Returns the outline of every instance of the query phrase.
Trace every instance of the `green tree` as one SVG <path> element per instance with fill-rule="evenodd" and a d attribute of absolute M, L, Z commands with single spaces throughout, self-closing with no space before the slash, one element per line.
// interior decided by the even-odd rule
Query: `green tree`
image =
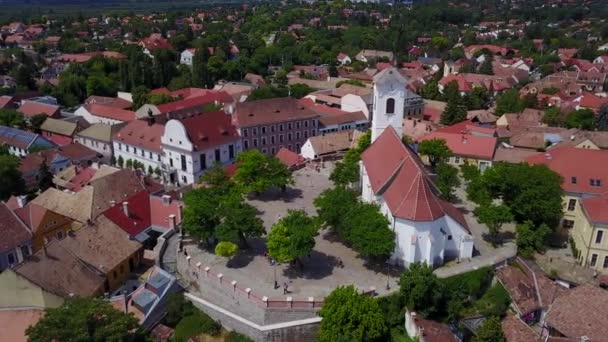
<path fill-rule="evenodd" d="M 432 168 L 435 169 L 437 165 L 452 156 L 452 153 L 444 139 L 429 139 L 421 142 L 418 146 L 418 153 L 427 157 Z"/>
<path fill-rule="evenodd" d="M 481 64 L 479 68 L 479 73 L 481 74 L 490 75 L 494 75 L 494 73 L 491 59 L 488 59 Z"/>
<path fill-rule="evenodd" d="M 435 184 L 441 193 L 441 197 L 448 201 L 453 201 L 455 198 L 454 189 L 460 185 L 460 180 L 458 176 L 458 170 L 457 168 L 446 163 L 440 163 L 436 168 L 436 172 L 437 176 L 435 182 Z"/>
<path fill-rule="evenodd" d="M 0 109 L 0 125 L 11 127 L 23 128 L 25 125 L 25 120 L 22 114 L 13 109 Z"/>
<path fill-rule="evenodd" d="M 275 157 L 270 157 L 256 150 L 250 150 L 239 154 L 237 158 L 238 168 L 233 178 L 236 184 L 240 185 L 248 192 L 254 192 L 258 194 L 272 187 L 278 187 L 284 190 L 287 185 L 293 184 L 293 177 L 291 171 Z"/>
<path fill-rule="evenodd" d="M 335 167 L 330 176 L 330 178 L 336 185 L 347 186 L 359 180 L 359 163 L 361 155 L 371 143 L 371 132 L 368 132 L 360 137 L 356 148 L 351 149 L 345 153 L 343 160 L 336 163 Z"/>
<path fill-rule="evenodd" d="M 150 94 L 150 90 L 145 86 L 141 85 L 136 87 L 132 90 L 133 105 L 132 106 L 134 110 L 138 109 L 142 106 L 147 103 L 149 94 Z"/>
<path fill-rule="evenodd" d="M 361 295 L 357 292 L 353 285 L 349 286 L 339 286 L 326 298 L 323 306 L 319 313 L 322 318 L 318 339 L 321 342 L 350 341 L 385 341 L 388 330 L 385 322 L 385 318 L 377 301 L 373 298 Z"/>
<path fill-rule="evenodd" d="M 38 185 L 41 192 L 45 191 L 53 185 L 53 175 L 50 170 L 47 163 L 46 164 L 46 160 L 44 160 L 40 166 L 38 173 L 39 180 Z"/>
<path fill-rule="evenodd" d="M 192 303 L 184 298 L 183 293 L 175 293 L 168 296 L 166 303 L 166 314 L 163 320 L 164 324 L 172 328 L 176 326 L 182 318 L 192 315 L 197 313 L 198 309 L 196 309 Z"/>
<path fill-rule="evenodd" d="M 32 129 L 35 132 L 39 134 L 40 133 L 40 129 L 42 125 L 46 120 L 48 115 L 44 114 L 38 114 L 33 116 L 30 120 L 30 125 Z"/>
<path fill-rule="evenodd" d="M 183 220 L 182 224 L 185 230 L 192 236 L 200 241 L 208 242 L 215 234 L 216 227 L 221 223 L 218 210 L 220 202 L 220 195 L 212 188 L 199 188 L 187 193 L 184 198 L 185 206 L 183 212 Z"/>
<path fill-rule="evenodd" d="M 467 113 L 467 107 L 464 102 L 463 98 L 458 94 L 448 98 L 446 107 L 442 114 L 441 113 L 440 122 L 445 125 L 451 125 L 462 121 L 466 119 Z"/>
<path fill-rule="evenodd" d="M 424 85 L 421 90 L 421 96 L 425 99 L 436 100 L 440 99 L 441 95 L 439 91 L 438 84 L 436 80 L 431 80 Z"/>
<path fill-rule="evenodd" d="M 545 224 L 537 226 L 531 221 L 526 221 L 516 226 L 516 241 L 519 253 L 527 257 L 531 257 L 535 251 L 541 252 L 544 251 L 547 239 L 551 233 L 551 229 Z"/>
<path fill-rule="evenodd" d="M 287 216 L 281 219 L 274 224 L 268 236 L 267 245 L 269 255 L 274 259 L 281 263 L 292 262 L 298 260 L 301 262 L 301 258 L 310 254 L 314 247 L 315 243 L 314 237 L 318 235 L 319 226 L 315 219 L 309 216 L 302 210 L 289 210 Z"/>
<path fill-rule="evenodd" d="M 294 84 L 289 86 L 290 90 L 291 96 L 297 99 L 303 98 L 304 97 L 314 91 L 315 91 L 315 89 L 310 87 L 310 86 L 303 84 Z"/>
<path fill-rule="evenodd" d="M 608 104 L 603 104 L 600 108 L 598 112 L 597 119 L 597 123 L 596 125 L 598 130 L 603 131 L 607 131 L 608 129 Z"/>
<path fill-rule="evenodd" d="M 237 254 L 238 249 L 237 245 L 231 242 L 225 241 L 221 241 L 223 242 L 218 243 L 215 248 L 215 254 L 223 257 L 230 258 Z"/>
<path fill-rule="evenodd" d="M 462 176 L 465 180 L 470 182 L 478 178 L 481 174 L 481 172 L 476 164 L 466 162 L 468 163 L 461 164 L 460 169 Z"/>
<path fill-rule="evenodd" d="M 262 236 L 265 232 L 262 220 L 256 216 L 257 210 L 245 201 L 241 193 L 237 191 L 232 191 L 219 200 L 218 212 L 221 222 L 217 227 L 216 236 L 222 240 L 238 243 L 241 248 L 248 248 L 247 238 L 258 237 Z"/>
<path fill-rule="evenodd" d="M 147 98 L 147 103 L 149 103 L 154 105 L 158 105 L 172 102 L 176 100 L 177 99 L 168 94 L 160 93 L 156 94 L 149 94 Z"/>
<path fill-rule="evenodd" d="M 389 227 L 390 223 L 386 217 L 380 211 L 376 205 L 369 203 L 357 202 L 345 216 L 343 223 L 339 227 L 339 234 L 345 240 L 362 256 L 366 257 L 387 259 L 395 249 L 395 234 Z"/>
<path fill-rule="evenodd" d="M 344 220 L 345 213 L 349 212 L 357 202 L 357 194 L 343 186 L 339 186 L 324 191 L 314 200 L 314 204 L 317 210 L 317 215 L 321 222 L 335 230 L 340 229 L 340 225 Z"/>
<path fill-rule="evenodd" d="M 505 337 L 502 328 L 500 319 L 496 316 L 492 316 L 487 318 L 478 330 L 476 335 L 473 342 L 505 342 Z"/>
<path fill-rule="evenodd" d="M 577 128 L 585 130 L 592 130 L 596 128 L 595 114 L 592 110 L 588 109 L 580 109 L 572 112 L 567 115 L 565 122 L 567 128 Z"/>
<path fill-rule="evenodd" d="M 489 204 L 480 206 L 475 209 L 475 214 L 479 222 L 488 226 L 490 237 L 492 244 L 499 242 L 498 238 L 500 231 L 503 224 L 511 222 L 513 220 L 513 216 L 510 211 L 509 207 L 505 205 L 498 205 Z"/>
<path fill-rule="evenodd" d="M 19 195 L 24 193 L 26 189 L 24 180 L 19 169 L 20 162 L 19 158 L 9 155 L 0 155 L 0 200 L 7 200 L 12 195 Z"/>
<path fill-rule="evenodd" d="M 517 89 L 508 89 L 498 96 L 496 100 L 496 114 L 501 115 L 505 113 L 519 113 L 525 109 L 523 101 L 520 98 L 519 93 Z"/>
<path fill-rule="evenodd" d="M 35 325 L 28 328 L 26 332 L 29 341 L 124 341 L 133 340 L 136 336 L 136 330 L 138 326 L 138 321 L 134 316 L 115 309 L 109 302 L 99 298 L 74 298 L 66 300 L 59 308 L 48 308 L 44 317 L 39 320 Z"/>
<path fill-rule="evenodd" d="M 123 168 L 124 164 L 124 158 L 121 156 L 119 156 L 117 160 L 117 165 L 121 168 Z"/>
<path fill-rule="evenodd" d="M 411 311 L 421 313 L 423 317 L 431 317 L 441 311 L 443 306 L 445 289 L 444 285 L 433 273 L 432 267 L 425 264 L 418 263 L 414 263 L 402 274 L 399 282 L 400 286 L 400 293 L 404 300 L 405 306 Z"/>
<path fill-rule="evenodd" d="M 546 124 L 553 127 L 558 127 L 563 125 L 564 124 L 563 115 L 559 107 L 548 107 L 544 112 L 543 116 L 542 121 Z"/>

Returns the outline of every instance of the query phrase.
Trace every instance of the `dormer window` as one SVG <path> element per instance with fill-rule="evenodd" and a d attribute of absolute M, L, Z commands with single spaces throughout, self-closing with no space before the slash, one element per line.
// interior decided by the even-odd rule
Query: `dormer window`
<path fill-rule="evenodd" d="M 590 179 L 590 185 L 593 186 L 597 186 L 597 187 L 601 186 L 601 180 L 599 179 Z"/>
<path fill-rule="evenodd" d="M 395 100 L 392 98 L 388 98 L 386 102 L 386 113 L 389 114 L 394 114 L 395 112 Z"/>

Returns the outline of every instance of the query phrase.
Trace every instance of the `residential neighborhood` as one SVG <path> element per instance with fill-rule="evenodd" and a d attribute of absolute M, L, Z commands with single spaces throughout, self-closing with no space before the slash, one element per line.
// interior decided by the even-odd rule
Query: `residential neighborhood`
<path fill-rule="evenodd" d="M 107 0 L 77 9 L 67 0 L 36 3 L 35 10 L 16 0 L 6 0 L 0 15 L 0 341 L 421 341 L 495 342 L 608 341 L 608 155 L 608 6 L 602 1 L 535 0 L 491 3 L 471 0 L 194 3 L 188 0 L 119 3 Z"/>

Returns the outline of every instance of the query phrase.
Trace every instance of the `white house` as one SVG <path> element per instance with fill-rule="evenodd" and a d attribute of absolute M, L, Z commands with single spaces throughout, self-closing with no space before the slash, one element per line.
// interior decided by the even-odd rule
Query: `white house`
<path fill-rule="evenodd" d="M 207 112 L 179 120 L 170 120 L 166 123 L 164 133 L 161 139 L 162 147 L 164 154 L 161 165 L 164 178 L 170 183 L 179 185 L 195 183 L 205 171 L 217 163 L 224 165 L 233 163 L 238 153 L 242 151 L 240 136 L 231 122 L 231 117 L 223 112 Z"/>
<path fill-rule="evenodd" d="M 463 215 L 449 203 L 440 199 L 419 158 L 411 149 L 402 143 L 405 90 L 405 80 L 395 68 L 388 68 L 377 74 L 374 79 L 372 134 L 372 145 L 362 154 L 361 175 L 362 199 L 367 202 L 376 203 L 389 220 L 391 228 L 395 233 L 397 241 L 396 248 L 390 260 L 394 263 L 406 265 L 417 262 L 422 262 L 432 265 L 442 265 L 445 260 L 454 258 L 461 259 L 471 258 L 473 253 L 473 238 L 469 232 Z"/>
<path fill-rule="evenodd" d="M 348 55 L 341 52 L 342 53 L 339 53 L 337 57 L 337 61 L 342 65 L 346 65 L 351 63 L 352 61 L 350 57 Z"/>
<path fill-rule="evenodd" d="M 100 123 L 97 123 L 77 133 L 74 137 L 74 141 L 83 145 L 103 155 L 102 161 L 105 163 L 110 163 L 113 153 L 113 145 L 112 138 L 115 133 L 117 133 L 121 126 L 119 125 L 112 125 Z"/>
<path fill-rule="evenodd" d="M 103 123 L 111 125 L 118 124 L 131 121 L 136 119 L 136 114 L 132 111 L 114 107 L 93 103 L 92 104 L 84 105 L 78 108 L 74 113 L 75 115 L 83 117 L 88 122 L 92 124 L 99 123 Z"/>
<path fill-rule="evenodd" d="M 124 127 L 114 136 L 113 143 L 114 156 L 120 166 L 125 167 L 129 160 L 133 162 L 137 161 L 143 165 L 143 171 L 152 174 L 156 169 L 160 170 L 163 152 L 161 145 L 161 137 L 164 131 L 164 126 L 155 122 L 152 120 L 135 120 L 130 122 Z M 119 164 L 122 160 L 122 165 Z"/>
<path fill-rule="evenodd" d="M 184 50 L 180 55 L 180 64 L 191 66 L 193 65 L 193 61 L 195 53 L 195 49 L 191 48 Z"/>

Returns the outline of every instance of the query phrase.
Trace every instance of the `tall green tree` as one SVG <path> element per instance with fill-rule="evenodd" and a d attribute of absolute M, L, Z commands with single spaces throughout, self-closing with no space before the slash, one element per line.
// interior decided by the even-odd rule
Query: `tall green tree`
<path fill-rule="evenodd" d="M 150 91 L 146 86 L 141 85 L 134 88 L 133 87 L 132 93 L 133 103 L 132 107 L 135 111 L 148 102 L 148 98 Z"/>
<path fill-rule="evenodd" d="M 441 197 L 448 201 L 453 201 L 456 197 L 454 193 L 454 189 L 460 185 L 460 179 L 458 176 L 458 169 L 455 167 L 446 163 L 440 163 L 436 168 L 436 172 L 437 176 L 435 180 L 435 184 L 441 193 Z"/>
<path fill-rule="evenodd" d="M 369 203 L 357 202 L 346 215 L 343 222 L 340 226 L 339 233 L 360 255 L 366 257 L 387 259 L 392 254 L 395 249 L 395 234 L 389 227 L 390 223 L 386 217 L 380 211 L 376 205 Z"/>
<path fill-rule="evenodd" d="M 458 94 L 455 96 L 449 97 L 445 109 L 441 115 L 440 122 L 445 125 L 451 125 L 462 121 L 466 119 L 467 113 L 467 107 L 462 97 Z"/>
<path fill-rule="evenodd" d="M 564 124 L 564 120 L 563 115 L 560 108 L 555 106 L 553 107 L 549 107 L 545 109 L 542 121 L 546 124 L 553 127 L 558 127 L 563 125 Z"/>
<path fill-rule="evenodd" d="M 46 120 L 48 115 L 44 114 L 38 114 L 33 116 L 30 120 L 30 124 L 31 128 L 35 132 L 39 134 L 40 133 L 40 129 L 42 125 Z"/>
<path fill-rule="evenodd" d="M 73 298 L 65 301 L 63 305 L 57 308 L 46 309 L 46 314 L 37 323 L 26 330 L 27 339 L 32 342 L 55 341 L 126 341 L 133 340 L 137 337 L 138 320 L 131 314 L 127 314 L 114 308 L 109 302 L 99 298 Z"/>
<path fill-rule="evenodd" d="M 0 125 L 11 127 L 23 128 L 25 125 L 25 120 L 22 114 L 13 109 L 0 109 Z"/>
<path fill-rule="evenodd" d="M 301 258 L 310 254 L 315 245 L 315 236 L 317 236 L 319 227 L 318 223 L 314 218 L 309 216 L 302 210 L 289 210 L 287 216 L 279 220 L 272 228 L 268 236 L 267 244 L 268 252 L 271 257 L 279 262 L 292 262 L 298 260 L 301 262 Z"/>
<path fill-rule="evenodd" d="M 535 225 L 532 221 L 526 221 L 516 226 L 516 241 L 519 253 L 525 257 L 532 257 L 534 252 L 543 252 L 546 247 L 547 240 L 552 231 L 546 224 Z"/>
<path fill-rule="evenodd" d="M 597 123 L 596 125 L 598 130 L 603 131 L 607 131 L 608 129 L 608 104 L 603 104 L 600 108 L 598 112 L 597 119 Z"/>
<path fill-rule="evenodd" d="M 496 114 L 501 115 L 505 113 L 519 113 L 525 109 L 525 105 L 520 98 L 519 93 L 517 89 L 508 89 L 498 96 L 496 100 Z"/>
<path fill-rule="evenodd" d="M 341 286 L 337 288 L 326 298 L 323 306 L 319 313 L 322 318 L 318 339 L 321 342 L 352 341 L 387 341 L 388 328 L 386 325 L 384 315 L 375 299 L 359 294 L 352 284 L 351 286 Z"/>
<path fill-rule="evenodd" d="M 20 161 L 17 157 L 9 155 L 0 155 L 0 200 L 7 200 L 12 195 L 19 195 L 24 193 L 26 189 L 24 180 L 19 169 Z"/>
<path fill-rule="evenodd" d="M 565 122 L 567 128 L 576 128 L 586 130 L 592 130 L 596 128 L 596 123 L 595 114 L 592 110 L 588 109 L 580 109 L 572 112 L 567 115 Z"/>
<path fill-rule="evenodd" d="M 340 225 L 344 220 L 345 213 L 349 212 L 357 202 L 357 194 L 343 186 L 339 186 L 324 191 L 314 200 L 314 204 L 317 210 L 317 215 L 321 222 L 335 230 L 340 230 Z"/>
<path fill-rule="evenodd" d="M 258 211 L 245 201 L 241 193 L 234 191 L 220 199 L 219 208 L 218 206 L 221 222 L 217 227 L 217 236 L 220 240 L 234 242 L 239 244 L 240 248 L 248 248 L 247 238 L 258 237 L 262 236 L 265 232 L 262 220 L 256 216 Z"/>
<path fill-rule="evenodd" d="M 429 139 L 421 142 L 418 146 L 418 153 L 427 157 L 432 168 L 435 169 L 437 165 L 452 156 L 452 153 L 444 139 Z"/>
<path fill-rule="evenodd" d="M 221 223 L 221 218 L 218 211 L 221 197 L 214 188 L 200 188 L 192 191 L 185 195 L 184 199 L 185 205 L 183 212 L 183 220 L 182 224 L 184 229 L 192 236 L 196 238 L 200 241 L 209 242 L 209 240 L 215 236 L 216 227 Z"/>
<path fill-rule="evenodd" d="M 293 177 L 291 171 L 275 157 L 270 157 L 256 150 L 249 150 L 238 155 L 237 159 L 238 167 L 236 172 L 233 178 L 236 183 L 248 192 L 254 192 L 258 194 L 272 187 L 277 187 L 284 190 L 288 185 L 293 184 Z"/>
<path fill-rule="evenodd" d="M 404 300 L 406 306 L 410 311 L 414 311 L 423 315 L 423 317 L 429 317 L 441 311 L 445 298 L 445 288 L 443 284 L 433 272 L 432 267 L 425 264 L 415 263 L 410 265 L 408 269 L 402 273 L 399 283 L 400 285 L 400 293 Z"/>
<path fill-rule="evenodd" d="M 498 238 L 502 225 L 510 222 L 514 219 L 508 206 L 502 205 L 485 204 L 480 206 L 475 209 L 475 214 L 479 222 L 487 225 L 488 227 L 492 244 L 499 243 Z"/>

